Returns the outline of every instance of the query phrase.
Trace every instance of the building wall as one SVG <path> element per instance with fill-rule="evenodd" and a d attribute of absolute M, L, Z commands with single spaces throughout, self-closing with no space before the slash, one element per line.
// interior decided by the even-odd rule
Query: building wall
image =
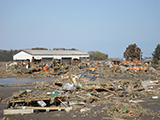
<path fill-rule="evenodd" d="M 83 57 L 83 58 L 86 57 L 86 58 L 90 56 L 88 55 L 49 55 L 51 56 L 47 55 L 40 55 L 42 56 L 38 55 L 37 55 L 32 56 L 36 59 L 48 58 L 52 58 L 51 57 L 55 59 L 69 58 L 71 57 L 73 59 L 79 59 Z"/>
<path fill-rule="evenodd" d="M 22 51 L 18 53 L 13 56 L 13 60 L 25 60 L 29 59 L 31 63 L 32 59 L 32 55 L 29 54 L 23 51 Z"/>
<path fill-rule="evenodd" d="M 47 58 L 45 59 L 50 58 L 48 59 L 52 58 L 57 59 L 68 58 L 72 58 L 72 60 L 75 59 L 80 59 L 80 60 L 85 58 L 89 58 L 89 55 L 82 54 L 78 55 L 69 54 L 67 55 L 61 54 L 57 55 L 59 54 L 55 55 L 44 55 L 46 54 L 42 55 L 44 54 L 40 55 L 33 55 L 35 54 L 32 55 L 24 51 L 22 51 L 13 56 L 13 60 L 25 60 L 29 59 L 31 63 L 32 61 L 32 57 L 34 57 L 34 59 L 39 60 L 43 59 L 42 60 L 44 59 L 42 58 Z"/>

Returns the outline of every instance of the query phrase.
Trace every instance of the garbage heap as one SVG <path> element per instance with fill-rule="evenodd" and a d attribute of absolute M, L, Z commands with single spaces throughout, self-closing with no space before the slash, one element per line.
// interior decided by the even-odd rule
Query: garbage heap
<path fill-rule="evenodd" d="M 85 70 L 86 66 L 84 64 L 72 65 L 66 65 L 62 66 L 64 65 L 53 66 L 52 64 L 42 63 L 43 62 L 37 63 L 17 63 L 17 61 L 14 65 L 13 63 L 8 65 L 6 64 L 3 68 L 2 70 L 1 68 L 0 74 L 0 78 L 5 78 L 14 77 L 19 78 L 23 77 L 28 78 L 32 78 L 49 77 L 53 77 L 65 74 L 69 72 L 70 74 L 74 72 L 78 72 L 83 70 Z M 31 67 L 28 67 L 29 66 Z"/>
<path fill-rule="evenodd" d="M 53 110 L 60 111 L 64 110 L 67 112 L 73 110 L 71 113 L 72 117 L 83 117 L 81 118 L 90 117 L 98 117 L 102 113 L 108 116 L 115 118 L 132 118 L 137 117 L 135 118 L 143 117 L 149 115 L 156 116 L 160 115 L 159 113 L 154 113 L 145 109 L 143 109 L 139 103 L 144 101 L 149 98 L 154 99 L 159 99 L 160 93 L 159 85 L 159 80 L 155 81 L 142 81 L 141 79 L 137 79 L 133 77 L 130 79 L 113 79 L 104 77 L 103 73 L 99 72 L 95 70 L 88 70 L 74 74 L 69 73 L 61 76 L 57 79 L 50 82 L 41 82 L 36 84 L 34 89 L 32 90 L 19 91 L 18 93 L 14 93 L 9 99 L 3 101 L 8 103 L 8 109 L 4 110 L 4 114 L 8 114 L 8 110 L 18 110 L 20 109 L 22 113 L 24 109 L 25 110 L 30 110 L 29 113 L 40 111 L 46 111 L 48 112 Z M 93 107 L 97 107 L 97 109 L 92 109 Z M 74 68 L 72 68 L 73 73 Z"/>

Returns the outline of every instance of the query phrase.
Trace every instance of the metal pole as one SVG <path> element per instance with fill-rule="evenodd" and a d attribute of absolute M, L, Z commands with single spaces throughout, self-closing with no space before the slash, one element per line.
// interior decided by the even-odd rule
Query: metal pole
<path fill-rule="evenodd" d="M 140 53 L 140 63 L 141 61 L 141 51 Z"/>

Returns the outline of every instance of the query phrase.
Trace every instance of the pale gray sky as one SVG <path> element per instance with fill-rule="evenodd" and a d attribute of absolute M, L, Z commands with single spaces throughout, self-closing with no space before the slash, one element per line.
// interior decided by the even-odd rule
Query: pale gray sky
<path fill-rule="evenodd" d="M 0 0 L 0 49 L 21 49 L 37 47 L 44 47 L 49 49 L 56 48 L 76 48 L 85 52 L 97 50 L 104 53 L 108 53 L 110 58 L 123 58 L 123 53 L 128 45 L 135 43 L 141 48 L 143 53 L 143 57 L 149 57 L 154 50 L 157 44 L 160 43 L 160 0 Z"/>

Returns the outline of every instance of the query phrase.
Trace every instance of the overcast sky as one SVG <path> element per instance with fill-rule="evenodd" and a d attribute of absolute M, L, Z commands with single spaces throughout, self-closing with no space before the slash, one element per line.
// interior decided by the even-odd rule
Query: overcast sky
<path fill-rule="evenodd" d="M 149 57 L 154 50 L 157 44 L 160 43 L 160 0 L 0 0 L 0 49 L 23 49 L 37 47 L 42 47 L 50 49 L 57 48 L 75 48 L 86 52 L 93 51 L 98 51 L 109 54 L 109 58 L 123 58 L 123 53 L 128 45 L 136 43 L 138 47 L 142 48 L 143 57 Z"/>

